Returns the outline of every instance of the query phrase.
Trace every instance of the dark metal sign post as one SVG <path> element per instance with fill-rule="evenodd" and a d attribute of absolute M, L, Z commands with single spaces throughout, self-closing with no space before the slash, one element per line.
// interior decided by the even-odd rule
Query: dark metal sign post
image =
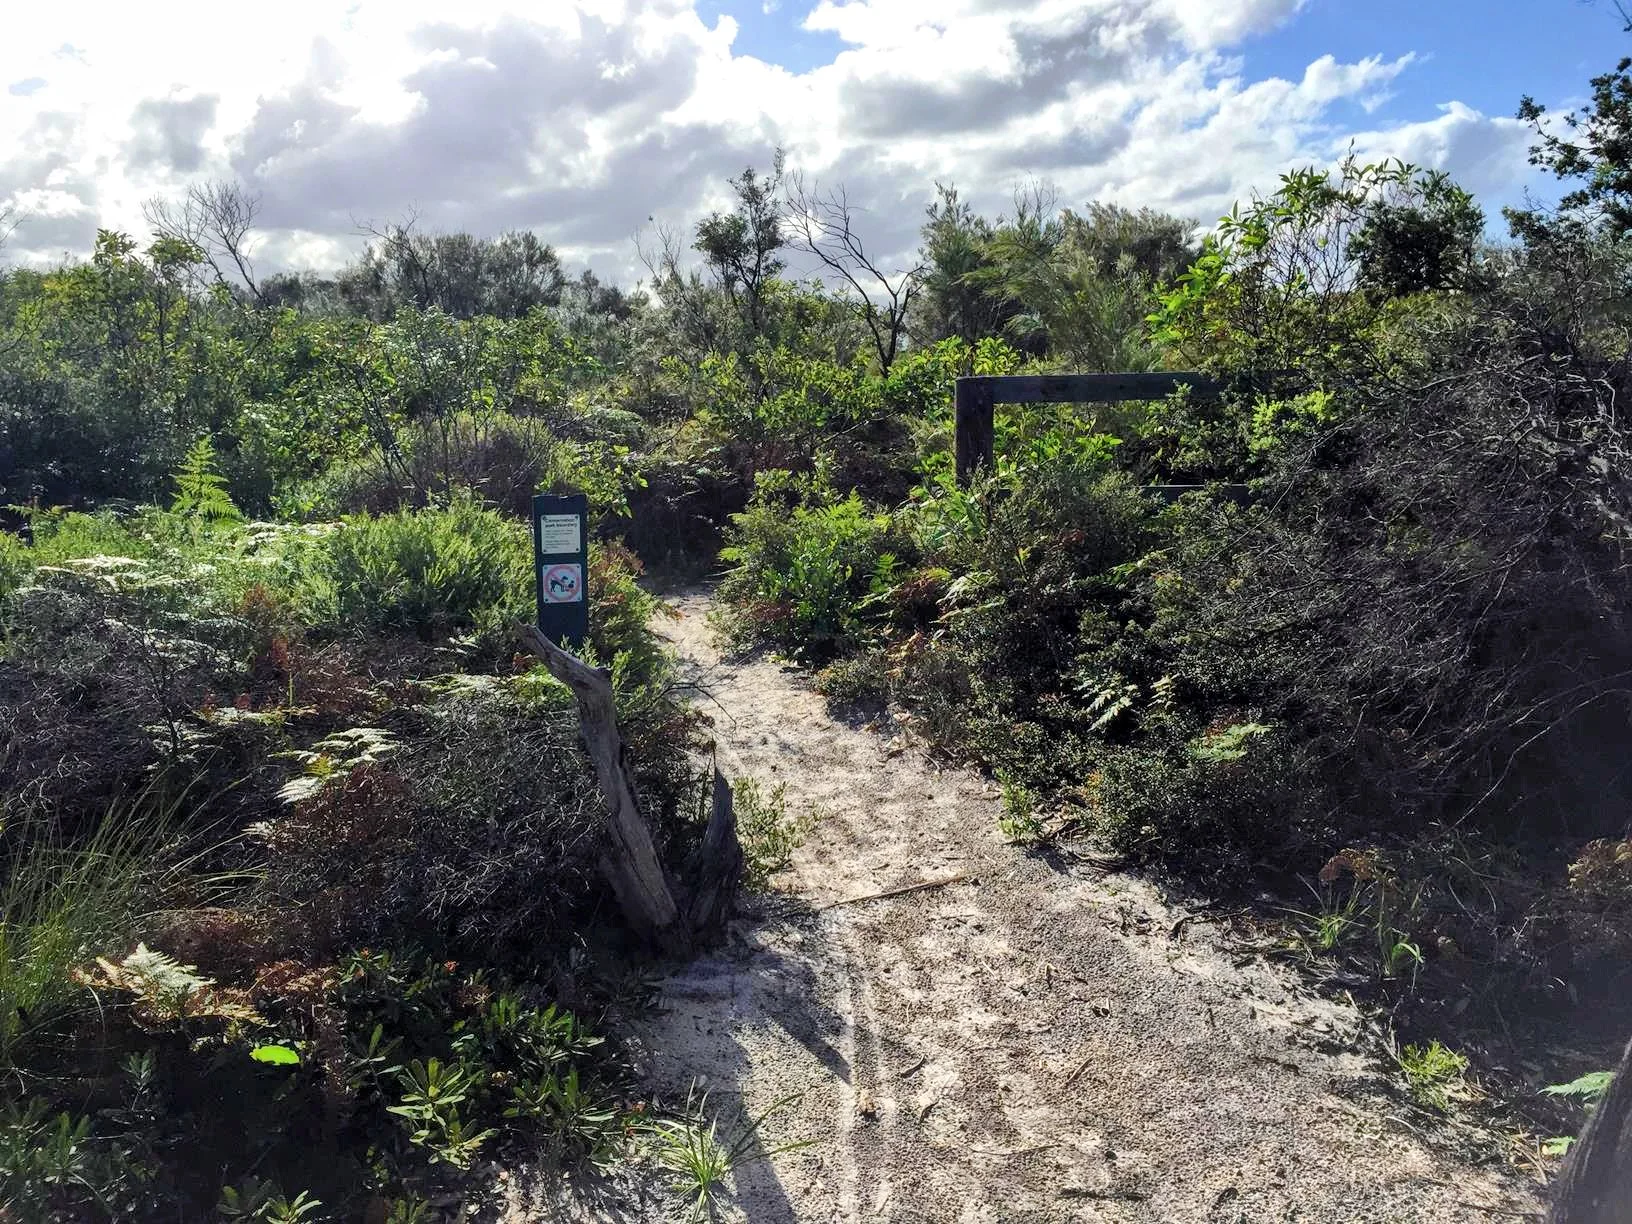
<path fill-rule="evenodd" d="M 587 570 L 587 496 L 580 494 L 564 496 L 537 495 L 533 498 L 532 515 L 538 631 L 556 645 L 569 649 L 581 649 L 588 633 Z"/>

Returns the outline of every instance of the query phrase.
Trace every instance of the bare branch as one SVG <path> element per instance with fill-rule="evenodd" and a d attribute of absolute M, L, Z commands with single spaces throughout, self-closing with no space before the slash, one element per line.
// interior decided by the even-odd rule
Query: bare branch
<path fill-rule="evenodd" d="M 250 253 L 254 223 L 260 201 L 241 184 L 217 181 L 191 185 L 180 203 L 155 197 L 143 206 L 144 217 L 155 234 L 187 242 L 198 249 L 218 284 L 240 287 L 261 304 L 267 300 L 258 283 Z"/>
<path fill-rule="evenodd" d="M 925 269 L 923 264 L 888 272 L 870 255 L 854 224 L 856 210 L 843 186 L 823 193 L 816 184 L 807 185 L 801 173 L 788 176 L 784 222 L 793 245 L 813 256 L 853 294 L 860 316 L 868 329 L 883 373 L 888 373 L 900 350 L 910 306 L 919 290 Z"/>

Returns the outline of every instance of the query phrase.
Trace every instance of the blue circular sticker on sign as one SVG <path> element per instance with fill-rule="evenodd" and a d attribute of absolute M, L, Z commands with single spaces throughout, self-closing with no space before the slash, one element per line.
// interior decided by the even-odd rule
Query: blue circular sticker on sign
<path fill-rule="evenodd" d="M 547 603 L 576 603 L 582 600 L 583 585 L 582 566 L 578 564 L 553 564 L 544 569 L 542 576 L 543 599 Z"/>

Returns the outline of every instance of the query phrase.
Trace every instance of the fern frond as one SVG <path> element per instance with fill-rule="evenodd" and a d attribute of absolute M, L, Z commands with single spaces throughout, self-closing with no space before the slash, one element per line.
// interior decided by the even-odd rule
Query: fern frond
<path fill-rule="evenodd" d="M 226 481 L 216 468 L 216 454 L 211 440 L 206 436 L 198 440 L 189 451 L 174 479 L 177 491 L 171 507 L 173 512 L 212 522 L 242 521 L 243 516 L 227 492 Z"/>

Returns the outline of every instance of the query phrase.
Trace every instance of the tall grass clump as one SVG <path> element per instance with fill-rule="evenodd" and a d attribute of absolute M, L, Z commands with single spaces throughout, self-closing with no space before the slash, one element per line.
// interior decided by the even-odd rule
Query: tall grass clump
<path fill-rule="evenodd" d="M 4 815 L 0 841 L 5 877 L 0 887 L 0 1071 L 8 1071 L 27 1061 L 34 1039 L 69 1016 L 85 997 L 71 976 L 74 968 L 121 942 L 142 914 L 152 908 L 157 863 L 172 839 L 174 804 L 145 793 L 111 805 L 87 835 L 71 840 L 58 821 L 13 802 Z"/>

